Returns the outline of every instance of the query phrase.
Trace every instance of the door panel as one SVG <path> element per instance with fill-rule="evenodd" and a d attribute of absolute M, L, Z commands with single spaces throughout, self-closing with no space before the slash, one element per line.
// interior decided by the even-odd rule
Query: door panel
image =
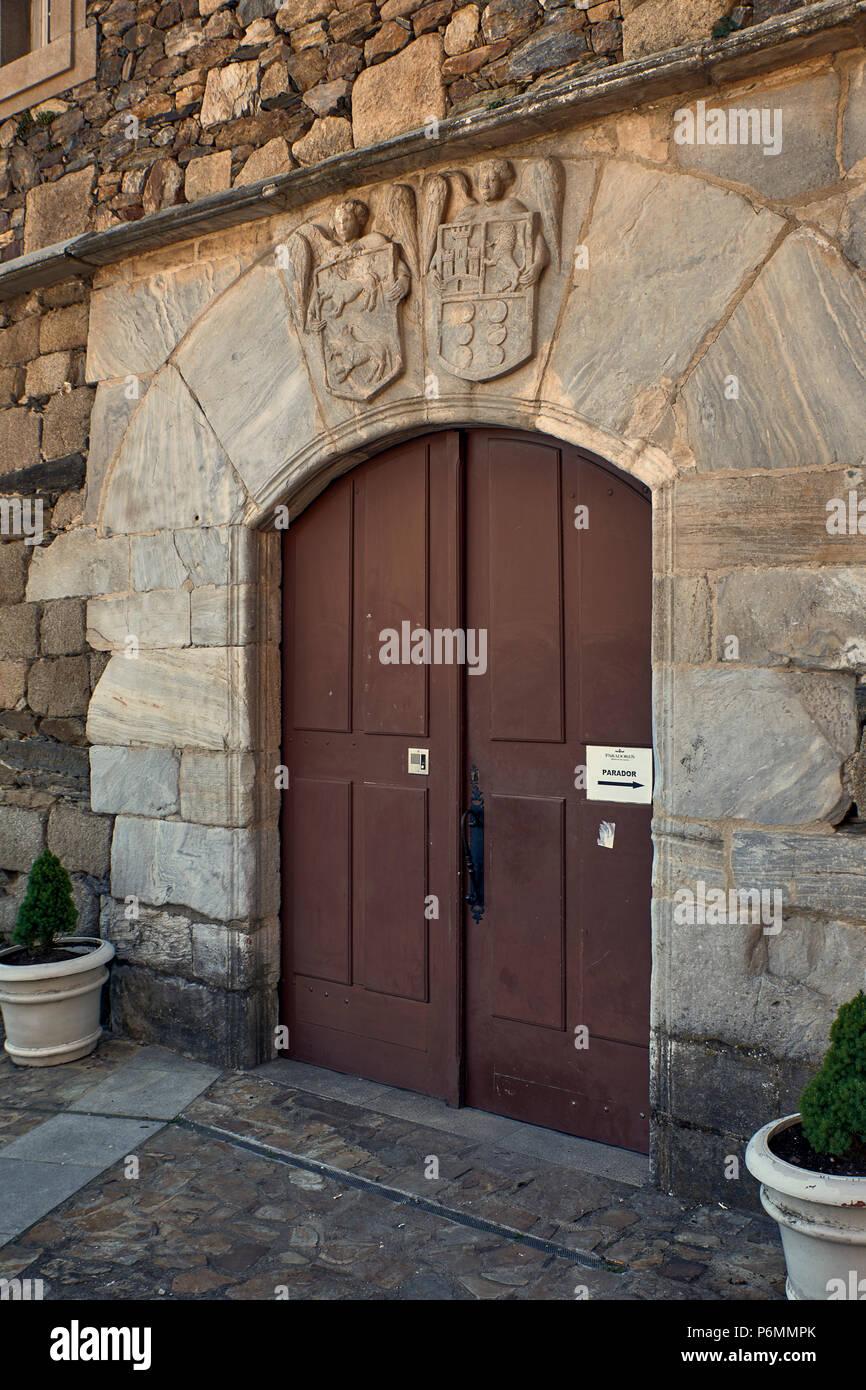
<path fill-rule="evenodd" d="M 291 1056 L 458 1101 L 459 1017 L 458 845 L 447 831 L 459 799 L 459 670 L 455 667 L 381 663 L 382 631 L 458 625 L 459 436 L 445 432 L 393 448 L 331 485 L 288 530 L 284 550 L 284 760 L 291 776 L 282 814 L 284 947 L 283 1016 L 289 1027 Z M 427 748 L 430 772 L 422 777 L 408 772 L 408 749 Z M 427 920 L 425 904 L 431 893 L 439 896 L 438 918 Z"/>
<path fill-rule="evenodd" d="M 285 946 L 283 1004 L 293 1056 L 629 1148 L 647 1148 L 651 848 L 649 807 L 589 803 L 574 781 L 588 743 L 650 746 L 650 510 L 646 489 L 554 440 L 502 430 L 439 433 L 386 450 L 330 486 L 287 532 L 284 560 L 284 754 L 292 778 L 283 813 Z M 404 644 L 415 628 L 486 630 L 487 672 L 446 664 L 382 663 L 380 634 L 387 628 Z M 460 818 L 475 778 L 483 798 L 485 906 L 479 921 L 461 902 L 469 883 L 460 861 Z M 429 775 L 408 773 L 408 749 L 428 750 Z M 616 823 L 613 850 L 597 844 L 602 819 Z M 577 506 L 589 508 L 588 530 L 574 525 Z"/>
<path fill-rule="evenodd" d="M 484 799 L 485 909 L 480 922 L 466 912 L 466 1099 L 471 1105 L 643 1151 L 648 1147 L 648 1060 L 650 937 L 651 808 L 587 802 L 585 790 L 575 788 L 575 768 L 586 763 L 586 743 L 650 745 L 650 507 L 631 485 L 567 447 L 503 432 L 473 431 L 467 442 L 466 626 L 490 629 L 491 681 L 467 683 L 466 762 Z M 602 819 L 616 823 L 612 851 L 597 844 Z M 589 507 L 589 530 L 574 528 L 577 505 Z"/>

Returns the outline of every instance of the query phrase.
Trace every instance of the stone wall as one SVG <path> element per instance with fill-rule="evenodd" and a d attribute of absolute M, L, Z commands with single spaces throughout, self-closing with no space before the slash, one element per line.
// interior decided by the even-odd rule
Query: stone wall
<path fill-rule="evenodd" d="M 599 68 L 748 26 L 801 7 L 802 0 L 756 0 L 753 5 L 733 5 L 730 0 L 494 0 L 460 5 L 459 0 L 386 0 L 380 4 L 340 0 L 88 0 L 88 21 L 98 28 L 97 78 L 0 124 L 0 261 L 90 230 L 97 230 L 235 186 L 246 185 L 456 113 L 500 104 L 507 99 Z"/>
<path fill-rule="evenodd" d="M 28 582 L 35 555 L 80 526 L 93 389 L 83 384 L 90 285 L 76 278 L 6 303 L 0 316 L 0 493 L 5 510 L 0 519 L 0 936 L 12 932 L 31 862 L 46 844 L 64 860 L 73 878 L 80 930 L 98 936 L 100 896 L 108 887 L 112 819 L 91 814 L 85 719 L 91 694 L 104 669 L 107 658 L 87 643 L 84 588 L 72 583 L 62 594 L 44 601 L 34 598 Z"/>
<path fill-rule="evenodd" d="M 866 967 L 866 854 L 850 805 L 865 777 L 858 751 L 866 661 L 864 532 L 848 523 L 850 493 L 866 493 L 862 364 L 866 357 L 866 57 L 852 50 L 594 119 L 506 146 L 508 184 L 543 225 L 548 258 L 538 274 L 533 351 L 497 379 L 470 380 L 439 360 L 435 287 L 423 238 L 479 198 L 480 159 L 436 148 L 397 184 L 365 175 L 343 193 L 367 204 L 367 230 L 396 247 L 408 293 L 395 310 L 401 347 L 395 369 L 368 400 L 340 395 L 303 308 L 310 265 L 331 246 L 336 198 L 126 259 L 96 272 L 87 316 L 86 287 L 76 279 L 8 303 L 1 332 L 0 491 L 45 500 L 45 540 L 35 548 L 12 536 L 0 543 L 0 929 L 9 929 L 28 865 L 45 840 L 69 861 L 85 924 L 116 941 L 111 1010 L 118 1028 L 213 1060 L 248 1065 L 271 1053 L 278 973 L 279 551 L 275 507 L 300 511 L 334 476 L 401 434 L 472 422 L 537 430 L 586 447 L 652 486 L 655 496 L 656 837 L 653 1008 L 655 1169 L 664 1186 L 737 1204 L 755 1197 L 749 1181 L 725 1182 L 725 1165 L 762 1121 L 794 1107 L 800 1083 L 820 1058 L 835 1009 L 861 985 Z M 728 114 L 744 107 L 783 113 L 784 144 L 769 156 L 760 142 L 680 143 L 674 134 L 701 100 Z M 781 892 L 783 927 L 679 921 L 678 892 L 716 889 Z M 833 499 L 845 499 L 845 527 L 827 529 Z"/>

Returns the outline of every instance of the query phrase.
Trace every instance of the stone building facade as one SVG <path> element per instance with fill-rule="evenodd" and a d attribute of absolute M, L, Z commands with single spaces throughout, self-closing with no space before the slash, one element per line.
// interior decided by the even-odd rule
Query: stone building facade
<path fill-rule="evenodd" d="M 665 1189 L 744 1202 L 746 1184 L 725 1183 L 725 1164 L 761 1122 L 794 1108 L 839 1004 L 857 992 L 866 971 L 866 848 L 858 820 L 866 663 L 864 536 L 866 505 L 866 4 L 860 1 L 611 0 L 593 5 L 494 0 L 489 4 L 238 0 L 88 1 L 84 25 L 96 54 L 86 80 L 32 102 L 0 88 L 0 490 L 0 932 L 11 932 L 31 861 L 46 843 L 71 871 L 83 929 L 116 942 L 110 1017 L 117 1030 L 230 1065 L 250 1066 L 274 1054 L 280 970 L 280 533 L 338 477 L 398 439 L 473 424 L 533 432 L 585 449 L 653 490 L 654 823 L 651 1162 Z M 473 208 L 506 206 L 545 242 L 532 280 L 528 350 L 481 374 L 442 352 L 438 233 Z M 361 240 L 370 254 L 391 256 L 396 354 L 365 389 L 310 322 L 311 287 L 322 269 Z M 781 894 L 780 921 L 719 921 L 686 905 L 718 890 Z"/>

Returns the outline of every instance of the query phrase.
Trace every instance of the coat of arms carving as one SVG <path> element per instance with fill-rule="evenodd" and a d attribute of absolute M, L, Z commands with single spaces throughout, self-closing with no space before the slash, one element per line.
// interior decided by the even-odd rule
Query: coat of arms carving
<path fill-rule="evenodd" d="M 561 166 L 551 159 L 535 160 L 524 168 L 524 181 L 535 195 L 535 209 L 507 192 L 515 176 L 508 160 L 494 159 L 478 166 L 473 197 L 463 173 L 436 175 L 425 181 L 423 236 L 435 319 L 435 345 L 440 365 L 453 374 L 470 381 L 490 380 L 514 370 L 533 355 L 535 346 L 536 290 L 540 277 L 552 258 L 559 262 L 562 189 Z M 447 222 L 442 220 L 455 181 L 464 204 Z"/>
<path fill-rule="evenodd" d="M 336 206 L 328 231 L 312 224 L 296 232 L 288 243 L 293 277 L 293 306 L 301 330 L 320 339 L 325 383 L 333 395 L 362 403 L 369 400 L 399 375 L 403 367 L 402 333 L 398 307 L 410 289 L 410 272 L 400 246 L 379 232 L 364 232 L 369 213 L 366 203 L 351 199 Z"/>

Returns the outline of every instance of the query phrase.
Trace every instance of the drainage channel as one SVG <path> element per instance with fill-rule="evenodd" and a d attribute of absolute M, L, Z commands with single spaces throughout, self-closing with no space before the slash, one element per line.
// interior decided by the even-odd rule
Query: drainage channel
<path fill-rule="evenodd" d="M 627 1273 L 627 1266 L 588 1252 L 573 1249 L 492 1220 L 467 1213 L 413 1193 L 354 1174 L 333 1166 L 215 1126 L 201 1124 L 179 1115 L 172 1123 L 202 1136 L 221 1141 L 259 1156 L 331 1179 L 345 1186 L 374 1193 L 396 1205 L 405 1205 L 463 1227 L 483 1231 L 571 1262 L 581 1267 L 621 1274 Z"/>

